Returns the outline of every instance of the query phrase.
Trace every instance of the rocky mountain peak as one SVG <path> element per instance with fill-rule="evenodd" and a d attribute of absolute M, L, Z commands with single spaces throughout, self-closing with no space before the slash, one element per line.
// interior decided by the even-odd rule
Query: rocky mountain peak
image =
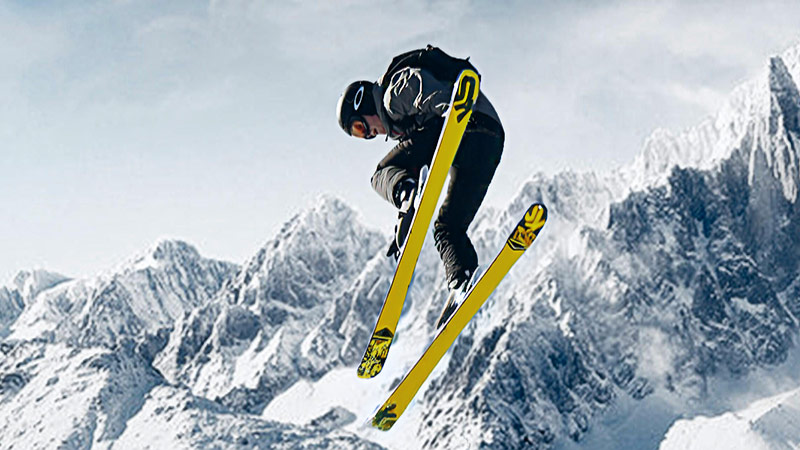
<path fill-rule="evenodd" d="M 69 278 L 60 274 L 39 269 L 34 270 L 24 270 L 17 273 L 12 282 L 13 285 L 24 299 L 31 299 L 39 293 L 56 285 L 69 280 Z"/>
<path fill-rule="evenodd" d="M 199 254 L 196 248 L 189 244 L 183 241 L 178 240 L 160 239 L 151 249 L 151 255 L 157 260 L 168 260 L 177 256 L 188 256 L 194 259 L 199 258 Z"/>
<path fill-rule="evenodd" d="M 305 308 L 314 307 L 321 298 L 345 288 L 340 284 L 348 282 L 355 277 L 365 262 L 375 254 L 384 239 L 379 233 L 364 226 L 358 218 L 358 213 L 341 200 L 329 195 L 323 195 L 308 209 L 296 215 L 285 223 L 276 237 L 265 244 L 246 264 L 228 290 L 234 295 L 234 302 L 251 305 L 258 299 L 262 301 L 276 300 Z"/>
<path fill-rule="evenodd" d="M 180 240 L 161 238 L 145 250 L 137 254 L 126 261 L 113 272 L 126 273 L 142 270 L 149 268 L 154 269 L 162 269 L 169 267 L 184 265 L 190 262 L 196 263 L 202 259 L 197 249 L 192 245 Z"/>
<path fill-rule="evenodd" d="M 798 92 L 796 76 L 800 75 L 800 50 L 795 48 L 781 56 L 772 57 L 759 76 L 737 87 L 728 98 L 714 117 L 706 120 L 696 126 L 677 133 L 663 129 L 655 130 L 646 140 L 643 150 L 631 166 L 620 169 L 620 177 L 628 182 L 631 191 L 642 190 L 652 186 L 665 185 L 674 166 L 708 170 L 731 158 L 742 158 L 749 167 L 749 183 L 760 183 L 766 178 L 776 179 L 785 198 L 791 201 L 796 200 L 800 179 L 798 175 L 798 143 L 800 127 L 800 96 Z"/>
<path fill-rule="evenodd" d="M 769 80 L 769 86 L 771 94 L 772 109 L 783 121 L 782 125 L 787 132 L 792 132 L 797 133 L 800 129 L 800 117 L 798 113 L 800 110 L 800 96 L 796 83 L 783 61 L 780 57 L 774 57 L 770 59 Z"/>

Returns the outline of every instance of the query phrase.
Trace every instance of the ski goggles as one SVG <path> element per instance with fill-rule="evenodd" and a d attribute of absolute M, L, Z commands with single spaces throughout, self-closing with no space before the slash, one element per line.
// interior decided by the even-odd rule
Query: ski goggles
<path fill-rule="evenodd" d="M 375 136 L 369 128 L 365 120 L 361 117 L 357 117 L 352 120 L 350 126 L 350 134 L 355 137 L 365 139 L 371 139 L 375 137 Z"/>

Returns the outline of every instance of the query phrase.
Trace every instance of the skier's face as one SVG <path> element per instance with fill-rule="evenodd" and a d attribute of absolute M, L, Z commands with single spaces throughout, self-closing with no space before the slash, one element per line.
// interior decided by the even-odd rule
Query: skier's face
<path fill-rule="evenodd" d="M 366 124 L 359 120 L 357 120 L 352 123 L 351 128 L 351 135 L 358 138 L 366 139 L 370 139 L 376 136 L 372 135 L 372 130 L 369 130 Z"/>
<path fill-rule="evenodd" d="M 355 120 L 351 126 L 351 135 L 358 138 L 367 139 L 371 139 L 380 134 L 385 134 L 386 132 L 380 119 L 377 115 L 367 115 L 362 118 L 362 120 Z"/>

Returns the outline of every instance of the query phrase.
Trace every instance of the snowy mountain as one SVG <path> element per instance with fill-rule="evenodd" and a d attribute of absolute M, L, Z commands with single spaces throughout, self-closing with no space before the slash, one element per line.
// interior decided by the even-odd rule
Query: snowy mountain
<path fill-rule="evenodd" d="M 0 368 L 0 430 L 1 448 L 90 448 L 95 444 L 112 443 L 126 427 L 128 419 L 141 407 L 146 393 L 158 383 L 159 376 L 130 346 L 111 350 L 98 347 L 84 348 L 65 345 L 61 343 L 26 342 L 12 345 L 2 344 Z"/>
<path fill-rule="evenodd" d="M 800 45 L 770 60 L 760 76 L 736 89 L 716 116 L 684 132 L 655 131 L 633 164 L 608 173 L 537 174 L 527 181 L 508 205 L 487 206 L 470 229 L 482 262 L 491 259 L 530 202 L 541 201 L 549 207 L 549 220 L 539 238 L 465 330 L 391 432 L 378 432 L 364 423 L 424 349 L 436 331 L 432 328 L 446 295 L 440 261 L 430 241 L 425 244 L 388 362 L 381 375 L 365 382 L 354 374 L 391 279 L 393 264 L 383 255 L 389 237 L 365 227 L 342 200 L 325 196 L 296 216 L 241 266 L 204 258 L 188 243 L 164 240 L 96 278 L 73 280 L 44 272 L 24 272 L 0 294 L 0 448 L 465 448 L 617 448 L 622 441 L 649 448 L 699 448 L 705 437 L 728 431 L 767 448 L 790 448 L 798 442 L 792 431 L 797 392 L 768 398 L 748 409 L 729 403 L 722 385 L 769 381 L 793 356 L 800 318 L 800 213 L 798 209 L 800 122 Z"/>
<path fill-rule="evenodd" d="M 144 448 L 288 448 L 374 449 L 379 447 L 330 427 L 330 418 L 322 417 L 316 423 L 306 427 L 299 427 L 263 420 L 257 417 L 236 413 L 214 402 L 193 396 L 186 388 L 168 384 L 134 346 L 126 346 L 109 349 L 100 347 L 82 348 L 59 343 L 47 345 L 40 341 L 0 347 L 3 358 L 0 364 L 0 448 L 65 448 L 72 449 L 95 448 L 121 449 Z"/>
<path fill-rule="evenodd" d="M 12 282 L 12 286 L 6 287 L 0 287 L 0 337 L 5 337 L 8 333 L 8 326 L 16 320 L 25 308 L 39 292 L 43 291 L 63 282 L 69 279 L 59 274 L 49 272 L 42 270 L 35 270 L 33 271 L 21 271 L 14 278 Z"/>
<path fill-rule="evenodd" d="M 748 159 L 748 180 L 751 184 L 756 178 L 770 175 L 757 173 L 766 170 L 781 184 L 783 195 L 790 201 L 796 200 L 798 180 L 798 163 L 796 155 L 795 137 L 797 107 L 796 103 L 797 89 L 796 81 L 800 75 L 797 51 L 795 47 L 780 57 L 771 58 L 768 65 L 757 78 L 735 89 L 716 116 L 676 135 L 664 129 L 655 131 L 645 143 L 644 149 L 631 166 L 621 169 L 620 174 L 633 190 L 640 190 L 658 182 L 665 182 L 673 166 L 706 170 L 712 169 L 731 157 L 738 150 L 745 152 Z"/>
<path fill-rule="evenodd" d="M 370 309 L 357 308 L 358 317 L 348 322 L 360 327 L 372 320 L 369 313 L 377 314 L 382 290 L 372 288 L 375 276 L 370 274 L 370 267 L 376 267 L 380 274 L 390 273 L 391 269 L 384 258 L 375 257 L 387 242 L 384 237 L 363 227 L 355 218 L 355 212 L 336 198 L 322 197 L 314 207 L 288 221 L 276 237 L 270 241 L 231 278 L 214 301 L 194 311 L 177 323 L 167 348 L 159 356 L 156 365 L 170 379 L 191 386 L 195 394 L 218 400 L 222 404 L 244 412 L 257 413 L 276 395 L 302 378 L 318 378 L 334 367 L 353 363 L 353 351 L 347 351 L 344 341 L 351 335 L 345 325 L 354 309 L 350 302 L 369 303 Z M 357 279 L 360 275 L 370 280 L 369 287 Z M 365 294 L 369 300 L 360 299 Z"/>
<path fill-rule="evenodd" d="M 15 279 L 15 287 L 0 292 L 24 311 L 8 319 L 12 332 L 0 345 L 0 448 L 195 448 L 208 446 L 262 448 L 380 448 L 336 429 L 341 422 L 354 420 L 347 412 L 333 409 L 305 427 L 277 423 L 234 411 L 218 403 L 194 396 L 184 387 L 170 383 L 154 366 L 153 359 L 167 344 L 173 326 L 195 311 L 202 311 L 225 286 L 234 287 L 239 267 L 234 264 L 202 258 L 195 248 L 183 242 L 163 240 L 108 272 L 92 279 L 72 280 L 43 272 L 23 273 Z M 233 329 L 248 322 L 227 320 Z"/>
<path fill-rule="evenodd" d="M 659 403 L 661 424 L 651 425 L 638 445 L 655 448 L 662 434 L 673 419 L 724 402 L 713 386 L 726 377 L 745 379 L 756 368 L 775 368 L 787 358 L 797 333 L 799 245 L 795 241 L 800 220 L 796 215 L 798 126 L 797 49 L 771 59 L 760 77 L 737 89 L 716 117 L 677 135 L 658 130 L 647 142 L 643 153 L 631 166 L 606 174 L 564 172 L 553 176 L 535 175 L 506 208 L 483 213 L 471 230 L 483 262 L 499 248 L 518 215 L 534 200 L 549 205 L 549 222 L 537 242 L 465 331 L 417 397 L 415 405 L 389 433 L 377 434 L 352 423 L 347 429 L 394 448 L 408 448 L 408 436 L 416 436 L 415 448 L 459 448 L 467 443 L 488 448 L 540 448 L 580 446 L 569 442 L 594 442 L 591 429 L 625 405 Z M 377 383 L 378 404 L 434 334 L 430 324 L 441 304 L 444 290 L 436 278 L 423 282 L 427 289 L 412 292 L 389 363 Z M 311 418 L 292 405 L 332 403 L 358 411 L 358 404 L 331 393 L 337 386 L 359 399 L 371 388 L 342 383 L 342 375 L 334 372 L 314 383 L 302 382 L 275 399 L 265 414 L 305 423 Z M 433 263 L 416 272 L 437 271 L 429 251 L 422 256 Z"/>
<path fill-rule="evenodd" d="M 10 339 L 21 340 L 40 338 L 84 345 L 113 345 L 118 339 L 156 332 L 161 328 L 167 327 L 194 307 L 203 304 L 216 293 L 237 268 L 233 264 L 202 258 L 194 247 L 182 242 L 164 240 L 109 272 L 92 279 L 66 282 L 41 292 L 33 298 L 11 327 Z"/>
<path fill-rule="evenodd" d="M 564 436 L 580 441 L 602 414 L 619 402 L 656 395 L 676 404 L 709 402 L 709 387 L 720 375 L 746 377 L 753 367 L 776 366 L 785 360 L 797 334 L 798 278 L 800 216 L 796 210 L 798 145 L 800 141 L 800 98 L 795 81 L 799 61 L 774 57 L 760 78 L 737 90 L 717 118 L 675 137 L 660 131 L 649 140 L 641 157 L 632 165 L 606 177 L 573 176 L 566 187 L 564 174 L 548 179 L 541 176 L 525 186 L 508 210 L 508 217 L 533 200 L 548 204 L 551 218 L 532 257 L 526 257 L 512 275 L 514 289 L 499 292 L 453 347 L 450 367 L 425 392 L 423 423 L 436 425 L 419 428 L 425 445 L 448 447 L 466 436 L 489 447 L 546 448 Z M 783 58 L 797 57 L 796 49 Z M 574 210 L 585 203 L 582 214 Z"/>
<path fill-rule="evenodd" d="M 304 449 L 376 450 L 383 448 L 347 433 L 331 429 L 331 425 L 336 426 L 336 420 L 330 415 L 323 416 L 309 426 L 299 427 L 262 420 L 252 415 L 233 412 L 215 402 L 191 395 L 188 390 L 163 386 L 157 386 L 146 395 L 141 411 L 128 422 L 128 427 L 110 448 L 117 449 L 144 448 L 160 449 L 165 448 L 217 448 Z"/>

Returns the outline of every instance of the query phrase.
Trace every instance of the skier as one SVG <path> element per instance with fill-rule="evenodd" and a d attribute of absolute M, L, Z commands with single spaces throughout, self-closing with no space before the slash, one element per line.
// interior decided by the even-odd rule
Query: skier
<path fill-rule="evenodd" d="M 357 138 L 371 139 L 381 134 L 400 142 L 380 161 L 371 179 L 372 186 L 379 194 L 399 210 L 399 222 L 396 228 L 396 237 L 386 255 L 398 257 L 410 224 L 420 171 L 423 166 L 430 166 L 444 122 L 443 117 L 449 107 L 454 81 L 436 78 L 437 68 L 407 66 L 389 70 L 376 82 L 358 80 L 347 87 L 338 102 L 337 113 L 340 127 L 349 135 Z M 450 184 L 434 225 L 435 244 L 444 265 L 450 295 L 442 317 L 452 312 L 453 293 L 465 291 L 478 265 L 477 254 L 467 234 L 467 230 L 484 198 L 500 160 L 504 143 L 504 131 L 496 111 L 485 95 L 480 92 L 450 171 Z"/>

